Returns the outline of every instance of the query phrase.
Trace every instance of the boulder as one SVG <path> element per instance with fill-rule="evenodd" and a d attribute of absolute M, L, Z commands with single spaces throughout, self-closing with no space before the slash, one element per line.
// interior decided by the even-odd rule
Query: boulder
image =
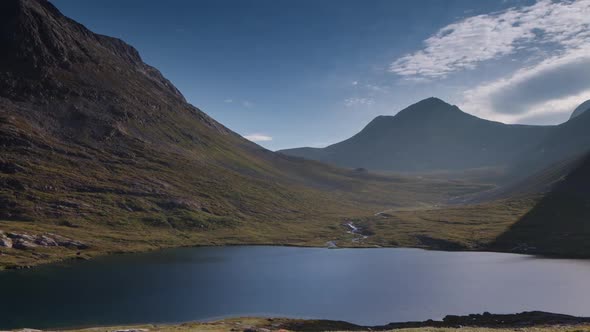
<path fill-rule="evenodd" d="M 18 249 L 30 249 L 38 246 L 47 247 L 56 247 L 58 246 L 77 249 L 86 249 L 90 247 L 82 242 L 78 241 L 62 236 L 50 233 L 43 234 L 35 236 L 23 233 L 0 233 L 0 247 L 10 247 Z"/>
<path fill-rule="evenodd" d="M 35 241 L 35 237 L 31 235 L 24 233 L 7 233 L 7 236 L 13 240 L 23 240 L 31 242 L 33 242 Z"/>
<path fill-rule="evenodd" d="M 14 240 L 13 239 L 12 247 L 16 249 L 19 249 L 24 250 L 36 248 L 38 246 L 32 241 L 27 240 L 25 239 L 19 238 Z"/>
<path fill-rule="evenodd" d="M 71 240 L 68 241 L 64 243 L 60 245 L 71 248 L 84 249 L 88 249 L 89 247 L 89 246 L 79 241 Z"/>
<path fill-rule="evenodd" d="M 85 249 L 89 248 L 89 246 L 82 242 L 74 240 L 58 235 L 50 233 L 46 234 L 53 239 L 54 239 L 58 246 L 61 246 L 70 248 Z"/>
<path fill-rule="evenodd" d="M 0 233 L 0 247 L 11 248 L 12 248 L 13 244 L 13 243 L 12 239 L 11 239 L 3 233 Z"/>
<path fill-rule="evenodd" d="M 46 235 L 38 235 L 35 240 L 35 244 L 42 246 L 48 246 L 46 247 L 53 246 L 58 246 L 58 243 L 52 238 Z"/>

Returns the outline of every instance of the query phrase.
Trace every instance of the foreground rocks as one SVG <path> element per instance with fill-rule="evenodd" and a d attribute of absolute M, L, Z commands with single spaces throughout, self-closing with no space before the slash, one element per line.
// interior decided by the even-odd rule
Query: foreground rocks
<path fill-rule="evenodd" d="M 13 247 L 13 241 L 7 235 L 0 231 L 0 247 L 11 248 Z"/>
<path fill-rule="evenodd" d="M 10 232 L 6 233 L 0 230 L 0 247 L 17 249 L 20 250 L 27 250 L 39 247 L 64 247 L 74 249 L 87 249 L 89 246 L 82 242 L 75 240 L 66 237 L 51 233 L 33 235 L 25 233 Z"/>
<path fill-rule="evenodd" d="M 291 320 L 281 324 L 281 328 L 293 331 L 332 331 L 336 330 L 343 331 L 381 331 L 410 328 L 449 328 L 453 329 L 469 327 L 477 328 L 515 329 L 528 327 L 551 326 L 575 326 L 583 324 L 590 324 L 590 318 L 580 317 L 536 311 L 513 314 L 492 314 L 488 313 L 467 315 L 463 316 L 448 315 L 441 321 L 430 320 L 418 322 L 408 322 L 390 323 L 386 325 L 378 326 L 362 326 L 340 321 L 316 320 Z"/>
<path fill-rule="evenodd" d="M 151 324 L 122 327 L 114 327 L 88 328 L 68 330 L 70 332 L 178 332 L 199 331 L 210 332 L 214 331 L 223 332 L 251 332 L 324 331 L 394 331 L 398 330 L 408 332 L 450 332 L 459 329 L 464 332 L 512 332 L 516 331 L 525 332 L 529 331 L 540 332 L 590 332 L 590 318 L 585 318 L 536 311 L 502 315 L 488 313 L 460 316 L 448 315 L 441 321 L 430 320 L 419 322 L 408 322 L 392 323 L 381 326 L 362 326 L 342 321 L 293 319 L 285 318 L 257 318 L 253 317 L 231 318 L 208 322 L 191 322 L 174 325 L 162 324 Z M 38 330 L 25 329 L 16 331 L 31 332 L 42 332 Z"/>

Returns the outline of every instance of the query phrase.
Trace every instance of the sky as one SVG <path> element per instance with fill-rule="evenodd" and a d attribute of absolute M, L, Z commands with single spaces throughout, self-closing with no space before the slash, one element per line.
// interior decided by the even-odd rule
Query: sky
<path fill-rule="evenodd" d="M 548 125 L 566 121 L 575 107 L 590 97 L 590 0 L 565 1 L 535 0 L 417 0 L 197 0 L 152 1 L 148 0 L 103 0 L 99 1 L 51 0 L 62 12 L 96 32 L 120 38 L 137 48 L 145 62 L 157 68 L 178 87 L 188 101 L 239 134 L 271 150 L 305 146 L 323 147 L 353 136 L 377 115 L 391 115 L 422 99 L 433 96 L 438 97 L 478 117 L 506 123 Z"/>

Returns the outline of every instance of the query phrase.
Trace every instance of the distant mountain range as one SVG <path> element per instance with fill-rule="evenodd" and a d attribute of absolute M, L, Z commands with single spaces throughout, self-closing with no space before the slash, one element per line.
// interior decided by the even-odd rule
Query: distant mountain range
<path fill-rule="evenodd" d="M 510 125 L 481 119 L 461 111 L 458 107 L 448 104 L 438 98 L 429 98 L 410 106 L 394 116 L 379 116 L 372 121 L 360 132 L 347 140 L 322 148 L 297 148 L 278 151 L 284 154 L 320 161 L 343 167 L 410 172 L 426 172 L 446 170 L 462 170 L 487 167 L 514 167 L 522 165 L 539 169 L 565 158 L 582 154 L 590 148 L 590 115 L 581 112 L 587 102 L 577 109 L 578 116 L 563 124 L 555 126 Z"/>

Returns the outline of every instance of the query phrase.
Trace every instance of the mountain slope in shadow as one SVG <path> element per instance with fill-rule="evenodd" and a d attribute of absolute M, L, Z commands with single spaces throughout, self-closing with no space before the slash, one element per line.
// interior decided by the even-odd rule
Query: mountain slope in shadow
<path fill-rule="evenodd" d="M 581 256 L 588 257 L 590 253 L 590 202 L 590 155 L 574 162 L 575 166 L 572 171 L 538 202 L 535 207 L 495 240 L 490 247 L 495 250 L 574 256 Z"/>
<path fill-rule="evenodd" d="M 578 106 L 573 112 L 571 115 L 570 119 L 572 119 L 584 113 L 588 110 L 590 109 L 590 100 L 588 100 Z"/>
<path fill-rule="evenodd" d="M 513 178 L 524 177 L 533 173 L 534 171 L 543 169 L 559 162 L 574 158 L 580 158 L 590 151 L 590 112 L 584 112 L 562 124 L 552 127 L 550 133 L 546 136 L 533 147 L 514 160 L 508 169 Z"/>

